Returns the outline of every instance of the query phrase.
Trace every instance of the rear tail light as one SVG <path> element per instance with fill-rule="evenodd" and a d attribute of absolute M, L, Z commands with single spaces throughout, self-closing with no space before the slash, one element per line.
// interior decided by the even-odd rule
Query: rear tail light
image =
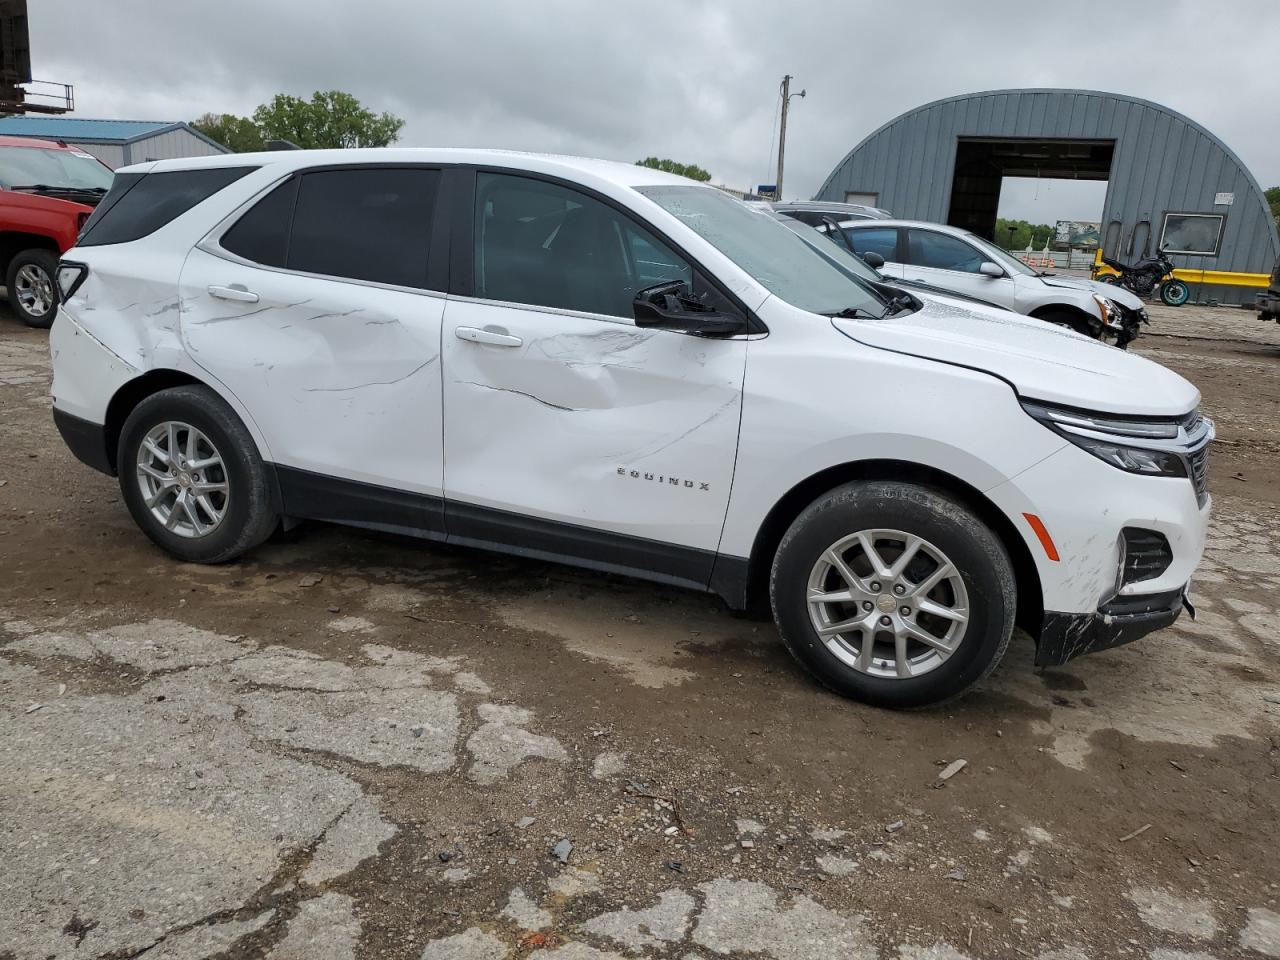
<path fill-rule="evenodd" d="M 89 274 L 89 267 L 82 263 L 63 260 L 59 263 L 56 273 L 56 279 L 61 301 L 66 302 L 82 284 Z"/>

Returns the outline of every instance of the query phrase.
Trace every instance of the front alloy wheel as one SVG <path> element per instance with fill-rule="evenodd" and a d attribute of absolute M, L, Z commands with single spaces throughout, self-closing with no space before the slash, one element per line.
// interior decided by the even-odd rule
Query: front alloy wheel
<path fill-rule="evenodd" d="M 1190 294 L 1188 285 L 1180 280 L 1171 280 L 1162 284 L 1159 291 L 1160 298 L 1163 303 L 1170 306 L 1181 306 L 1188 302 Z"/>
<path fill-rule="evenodd" d="M 815 563 L 809 577 L 808 610 L 813 627 L 833 656 L 857 671 L 874 677 L 907 678 L 924 675 L 944 664 L 963 642 L 968 622 L 968 593 L 956 566 L 937 546 L 918 536 L 898 530 L 872 529 L 850 534 L 830 546 Z"/>
<path fill-rule="evenodd" d="M 1013 568 L 1003 542 L 966 502 L 939 488 L 908 482 L 878 480 L 848 483 L 819 496 L 793 522 L 776 550 L 770 580 L 770 596 L 781 640 L 797 660 L 822 684 L 844 696 L 887 707 L 921 707 L 954 698 L 987 675 L 1001 659 L 1012 633 L 1017 596 Z"/>

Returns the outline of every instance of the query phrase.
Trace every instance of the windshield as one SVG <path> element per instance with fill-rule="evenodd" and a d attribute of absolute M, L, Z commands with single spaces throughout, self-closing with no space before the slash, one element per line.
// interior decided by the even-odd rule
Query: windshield
<path fill-rule="evenodd" d="M 990 256 L 994 262 L 1016 273 L 1031 276 L 1038 276 L 1037 272 L 1029 267 L 1011 254 L 995 245 L 973 234 L 967 234 L 966 239 L 979 247 L 982 251 Z"/>
<path fill-rule="evenodd" d="M 25 147 L 0 147 L 0 186 L 7 188 L 41 185 L 55 188 L 89 190 L 110 188 L 113 178 L 113 172 L 90 155 L 70 151 Z"/>
<path fill-rule="evenodd" d="M 768 212 L 758 212 L 714 187 L 692 186 L 641 186 L 637 190 L 687 225 L 776 296 L 802 310 L 822 314 L 834 314 L 846 310 L 862 310 L 878 315 L 884 311 L 884 301 L 804 239 L 777 221 Z M 824 238 L 823 244 L 836 248 Z"/>

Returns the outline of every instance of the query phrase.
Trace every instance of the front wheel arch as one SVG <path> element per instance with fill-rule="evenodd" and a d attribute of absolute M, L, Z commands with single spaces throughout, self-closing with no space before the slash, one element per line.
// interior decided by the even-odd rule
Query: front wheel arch
<path fill-rule="evenodd" d="M 995 533 L 1005 548 L 1013 565 L 1017 592 L 1016 625 L 1035 636 L 1039 633 L 1044 612 L 1041 579 L 1029 547 L 1009 517 L 976 488 L 951 474 L 923 464 L 896 460 L 867 460 L 835 465 L 800 481 L 778 500 L 761 525 L 754 540 L 745 580 L 735 595 L 724 597 L 730 604 L 763 616 L 768 616 L 768 584 L 774 556 L 787 530 L 806 507 L 825 493 L 847 483 L 861 481 L 893 481 L 934 487 L 964 503 Z"/>
<path fill-rule="evenodd" d="M 1055 303 L 1039 307 L 1032 311 L 1028 316 L 1053 324 L 1067 327 L 1092 338 L 1099 339 L 1102 328 L 1102 320 L 1085 310 L 1068 304 Z"/>

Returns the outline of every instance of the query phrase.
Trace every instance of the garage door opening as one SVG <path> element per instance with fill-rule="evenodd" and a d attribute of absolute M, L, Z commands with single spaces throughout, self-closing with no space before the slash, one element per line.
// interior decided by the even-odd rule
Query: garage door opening
<path fill-rule="evenodd" d="M 1026 178 L 1050 183 L 1064 180 L 1105 182 L 1109 179 L 1115 146 L 1115 140 L 1060 140 L 998 138 L 959 138 L 948 219 L 949 224 L 966 229 L 997 242 L 1004 238 L 997 237 L 995 230 L 1005 178 Z M 1099 216 L 1103 205 L 1100 201 L 1097 205 Z"/>

